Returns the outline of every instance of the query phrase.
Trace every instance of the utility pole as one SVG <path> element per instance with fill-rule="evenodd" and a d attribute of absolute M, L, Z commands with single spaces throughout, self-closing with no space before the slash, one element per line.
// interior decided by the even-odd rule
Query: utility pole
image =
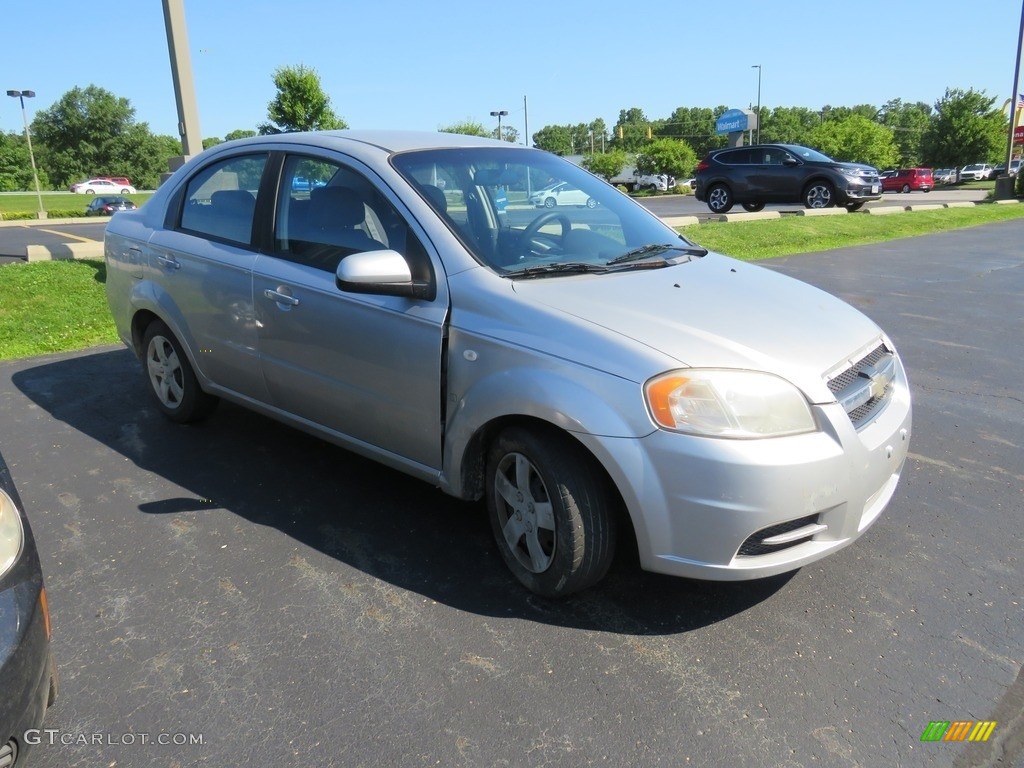
<path fill-rule="evenodd" d="M 202 152 L 202 139 L 200 131 L 197 104 L 194 85 L 183 4 L 183 0 L 162 0 L 166 32 L 178 118 L 178 127 L 183 149 L 183 156 L 169 160 L 169 170 L 174 171 L 193 156 Z"/>

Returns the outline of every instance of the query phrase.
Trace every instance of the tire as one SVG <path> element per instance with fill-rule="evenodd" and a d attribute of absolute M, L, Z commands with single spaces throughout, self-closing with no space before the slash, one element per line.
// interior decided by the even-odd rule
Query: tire
<path fill-rule="evenodd" d="M 586 202 L 586 206 L 588 209 L 592 209 L 596 207 L 597 203 L 595 199 L 588 197 Z"/>
<path fill-rule="evenodd" d="M 749 203 L 743 203 L 742 206 L 746 211 L 751 212 L 758 212 L 764 209 L 766 203 L 760 202 L 751 202 Z"/>
<path fill-rule="evenodd" d="M 554 197 L 549 197 L 544 200 L 544 207 L 550 209 L 556 207 L 557 203 Z"/>
<path fill-rule="evenodd" d="M 160 411 L 171 421 L 183 424 L 202 420 L 210 414 L 218 403 L 218 399 L 202 391 L 189 361 L 179 341 L 162 321 L 155 320 L 147 327 L 143 340 L 143 362 L 146 381 Z"/>
<path fill-rule="evenodd" d="M 610 491 L 602 473 L 579 445 L 569 437 L 553 429 L 536 430 L 514 427 L 500 433 L 487 452 L 486 498 L 491 527 L 503 559 L 516 578 L 533 593 L 550 598 L 563 597 L 595 585 L 606 574 L 614 556 L 615 526 Z"/>
<path fill-rule="evenodd" d="M 905 193 L 909 193 L 911 192 L 911 188 L 908 184 L 904 184 L 901 189 L 901 192 Z"/>
<path fill-rule="evenodd" d="M 732 194 L 728 187 L 722 184 L 715 184 L 707 191 L 707 204 L 711 212 L 725 214 L 732 208 L 734 203 Z"/>
<path fill-rule="evenodd" d="M 122 195 L 126 195 L 131 194 L 129 190 L 127 189 L 122 189 L 121 192 Z"/>
<path fill-rule="evenodd" d="M 832 184 L 823 180 L 818 180 L 811 183 L 805 190 L 803 196 L 803 201 L 807 209 L 823 208 L 829 208 L 835 206 L 835 191 Z"/>
<path fill-rule="evenodd" d="M 850 213 L 860 210 L 865 204 L 866 203 L 863 201 L 847 204 L 846 208 Z"/>
<path fill-rule="evenodd" d="M 85 194 L 90 195 L 95 195 L 95 190 L 90 189 L 86 189 L 88 190 L 85 190 Z"/>

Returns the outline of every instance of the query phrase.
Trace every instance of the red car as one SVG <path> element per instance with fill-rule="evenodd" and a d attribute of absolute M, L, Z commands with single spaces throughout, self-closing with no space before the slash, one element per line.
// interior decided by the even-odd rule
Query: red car
<path fill-rule="evenodd" d="M 893 174 L 881 180 L 883 192 L 901 192 L 908 193 L 915 190 L 919 190 L 928 193 L 934 186 L 932 169 L 926 168 L 910 168 L 908 169 L 900 169 Z"/>

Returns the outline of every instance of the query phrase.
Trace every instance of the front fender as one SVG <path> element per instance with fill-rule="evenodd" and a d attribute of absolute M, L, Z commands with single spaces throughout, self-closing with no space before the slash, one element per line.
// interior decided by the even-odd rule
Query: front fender
<path fill-rule="evenodd" d="M 443 484 L 447 492 L 462 498 L 474 498 L 479 495 L 489 427 L 509 420 L 526 419 L 541 421 L 576 435 L 586 444 L 588 436 L 637 438 L 655 431 L 644 408 L 641 387 L 637 383 L 599 372 L 562 363 L 562 370 L 534 365 L 495 370 L 471 382 L 465 391 L 450 389 L 447 427 L 443 452 Z"/>

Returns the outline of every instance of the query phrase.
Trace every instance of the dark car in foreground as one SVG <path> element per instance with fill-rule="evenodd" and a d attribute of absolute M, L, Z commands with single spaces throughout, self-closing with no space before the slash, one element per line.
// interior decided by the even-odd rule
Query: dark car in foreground
<path fill-rule="evenodd" d="M 619 537 L 649 571 L 716 580 L 754 579 L 794 570 L 851 544 L 875 522 L 895 492 L 910 442 L 911 406 L 908 382 L 892 341 L 867 317 L 838 299 L 776 272 L 705 251 L 602 179 L 551 153 L 485 138 L 438 133 L 339 131 L 255 137 L 210 148 L 177 171 L 142 208 L 113 216 L 104 233 L 108 299 L 119 335 L 137 355 L 155 406 L 175 423 L 208 417 L 219 398 L 231 400 L 434 484 L 453 497 L 484 502 L 500 555 L 523 585 L 544 596 L 563 596 L 597 583 L 609 569 Z M 537 208 L 531 191 L 563 182 L 580 192 L 573 205 Z M 293 178 L 324 178 L 327 184 L 308 192 L 294 190 Z"/>
<path fill-rule="evenodd" d="M 135 203 L 122 196 L 97 196 L 88 205 L 85 212 L 87 216 L 109 216 L 119 211 L 130 210 L 134 210 L 138 207 Z"/>
<path fill-rule="evenodd" d="M 697 166 L 695 196 L 715 213 L 726 213 L 737 203 L 750 212 L 760 211 L 768 203 L 801 203 L 810 209 L 842 206 L 851 211 L 858 210 L 867 202 L 881 198 L 881 185 L 877 168 L 863 164 L 837 161 L 813 149 L 792 144 L 761 144 L 716 150 L 707 154 Z"/>
<path fill-rule="evenodd" d="M 50 619 L 40 563 L 33 536 L 6 464 L 0 454 L 0 766 L 20 766 L 29 747 L 36 742 L 31 732 L 40 728 L 47 708 L 55 700 L 57 689 L 56 671 L 50 649 Z"/>

